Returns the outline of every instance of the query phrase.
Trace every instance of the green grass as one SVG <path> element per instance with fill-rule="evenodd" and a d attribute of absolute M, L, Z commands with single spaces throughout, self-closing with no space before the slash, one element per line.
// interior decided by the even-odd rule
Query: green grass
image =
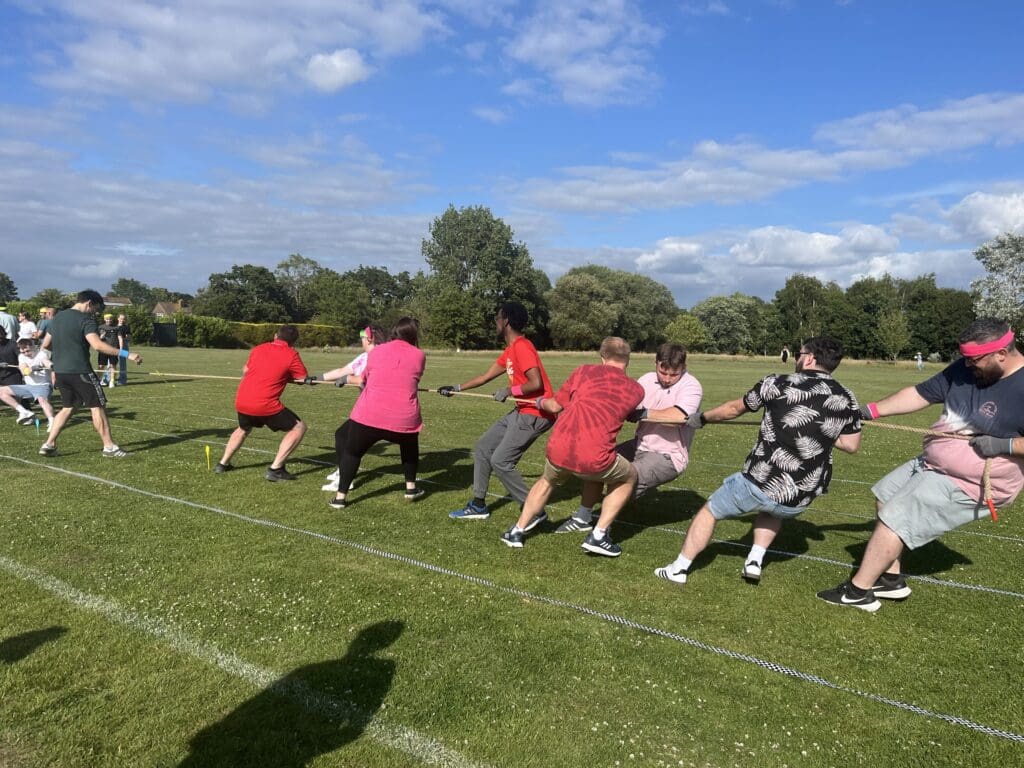
<path fill-rule="evenodd" d="M 397 449 L 383 446 L 367 455 L 349 509 L 335 513 L 319 488 L 333 458 L 333 432 L 354 401 L 354 391 L 291 387 L 284 399 L 312 428 L 289 467 L 302 475 L 297 483 L 268 484 L 261 478 L 278 436 L 256 430 L 226 476 L 206 472 L 205 444 L 215 460 L 233 426 L 233 381 L 163 377 L 154 371 L 237 376 L 245 352 L 150 349 L 128 387 L 111 392 L 114 438 L 133 455 L 119 462 L 100 458 L 98 439 L 84 414 L 61 437 L 59 457 L 40 458 L 34 429 L 2 423 L 0 449 L 2 467 L 6 498 L 0 528 L 0 766 L 244 765 L 403 766 L 423 763 L 516 766 L 982 765 L 1021 764 L 1023 745 L 856 695 L 856 690 L 1015 733 L 1024 733 L 1021 598 L 912 580 L 913 598 L 871 615 L 826 606 L 813 593 L 840 581 L 862 553 L 873 523 L 870 484 L 920 448 L 917 435 L 868 427 L 858 456 L 837 453 L 832 491 L 781 533 L 758 588 L 738 578 L 751 521 L 726 521 L 685 588 L 655 579 L 651 571 L 675 557 L 690 518 L 725 475 L 739 468 L 754 439 L 753 426 L 710 426 L 697 436 L 690 468 L 678 481 L 627 508 L 612 534 L 625 550 L 617 561 L 582 555 L 578 535 L 551 535 L 554 525 L 575 510 L 577 486 L 556 493 L 549 527 L 515 552 L 497 540 L 518 512 L 494 480 L 491 520 L 455 523 L 445 514 L 465 502 L 472 477 L 471 445 L 505 407 L 484 399 L 424 396 L 421 475 L 430 494 L 416 505 L 404 502 Z M 1022 594 L 1024 533 L 1015 504 L 994 524 L 976 523 L 908 556 L 909 573 Z M 777 361 L 696 358 L 689 368 L 704 383 L 706 407 L 739 396 Z M 914 368 L 848 363 L 837 376 L 866 401 L 920 379 Z M 823 678 L 848 690 L 842 692 L 550 601 L 574 605 Z M 486 355 L 429 354 L 424 386 L 456 383 L 487 367 Z M 550 354 L 543 358 L 556 387 L 586 356 Z M 348 354 L 302 353 L 313 372 L 344 363 Z M 519 465 L 531 481 L 543 466 L 543 439 Z M 938 415 L 933 409 L 898 422 L 924 427 Z M 634 376 L 651 368 L 650 357 L 635 357 Z M 124 484 L 124 489 L 52 468 Z"/>

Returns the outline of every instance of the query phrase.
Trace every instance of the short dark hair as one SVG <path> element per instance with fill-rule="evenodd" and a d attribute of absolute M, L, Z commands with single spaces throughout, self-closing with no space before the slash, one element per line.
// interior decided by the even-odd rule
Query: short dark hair
<path fill-rule="evenodd" d="M 79 292 L 76 297 L 76 303 L 83 303 L 88 302 L 93 304 L 97 311 L 101 310 L 105 307 L 105 303 L 104 299 L 100 293 L 92 289 L 88 289 Z"/>
<path fill-rule="evenodd" d="M 655 360 L 657 365 L 658 362 L 670 369 L 685 369 L 686 365 L 687 353 L 685 346 L 674 343 L 664 343 L 657 348 Z"/>
<path fill-rule="evenodd" d="M 505 302 L 498 309 L 499 314 L 506 319 L 511 327 L 517 332 L 522 332 L 528 323 L 528 312 L 523 304 L 516 302 Z"/>
<path fill-rule="evenodd" d="M 603 340 L 599 350 L 600 358 L 621 363 L 628 364 L 631 352 L 630 345 L 625 340 L 620 337 L 609 336 Z"/>
<path fill-rule="evenodd" d="M 299 331 L 294 325 L 286 324 L 279 327 L 276 336 L 279 340 L 285 341 L 290 346 L 294 346 L 299 336 Z"/>
<path fill-rule="evenodd" d="M 844 354 L 843 346 L 837 339 L 827 336 L 817 336 L 806 339 L 801 346 L 815 357 L 818 366 L 831 374 L 839 366 Z"/>
<path fill-rule="evenodd" d="M 392 340 L 402 340 L 414 346 L 418 346 L 419 326 L 419 321 L 411 317 L 406 316 L 400 318 L 395 324 L 391 332 L 391 336 Z"/>
<path fill-rule="evenodd" d="M 996 340 L 1004 336 L 1010 329 L 1009 323 L 994 317 L 980 317 L 973 321 L 960 335 L 958 339 L 959 344 L 964 344 L 972 342 L 988 342 Z M 1007 348 L 1008 349 L 1013 345 L 1013 341 Z"/>
<path fill-rule="evenodd" d="M 365 330 L 369 331 L 370 342 L 374 344 L 385 343 L 387 335 L 384 329 L 380 324 L 375 323 L 371 323 L 366 326 Z"/>

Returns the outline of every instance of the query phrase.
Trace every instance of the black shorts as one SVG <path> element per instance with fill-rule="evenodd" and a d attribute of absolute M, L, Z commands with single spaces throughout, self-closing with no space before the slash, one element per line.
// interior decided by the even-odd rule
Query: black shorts
<path fill-rule="evenodd" d="M 98 367 L 102 368 L 109 363 L 117 367 L 118 363 L 118 355 L 108 355 L 102 352 L 98 352 Z"/>
<path fill-rule="evenodd" d="M 298 416 L 288 408 L 284 408 L 271 416 L 255 416 L 238 412 L 237 413 L 239 427 L 247 431 L 253 428 L 266 426 L 273 431 L 289 431 L 297 425 L 300 420 Z"/>
<path fill-rule="evenodd" d="M 86 374 L 55 373 L 56 385 L 61 395 L 62 407 L 74 407 L 81 406 L 90 408 L 105 407 L 107 403 L 103 389 L 96 375 L 90 372 Z"/>

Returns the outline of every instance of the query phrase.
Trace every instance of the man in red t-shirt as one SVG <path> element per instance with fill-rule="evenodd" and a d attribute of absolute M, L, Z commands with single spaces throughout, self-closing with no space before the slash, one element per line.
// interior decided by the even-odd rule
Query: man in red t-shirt
<path fill-rule="evenodd" d="M 607 536 L 608 529 L 632 494 L 638 474 L 632 464 L 615 451 L 616 439 L 626 419 L 645 398 L 642 386 L 626 374 L 631 349 L 626 341 L 617 337 L 607 337 L 600 346 L 601 364 L 579 366 L 552 398 L 537 398 L 537 406 L 546 412 L 560 414 L 547 446 L 544 473 L 531 489 L 518 522 L 501 537 L 509 547 L 522 548 L 528 524 L 542 511 L 555 486 L 560 485 L 571 476 L 581 478 L 586 486 L 608 485 L 597 525 L 584 541 L 582 548 L 591 553 L 614 557 L 621 554 L 621 548 Z"/>
<path fill-rule="evenodd" d="M 273 341 L 259 345 L 252 350 L 243 371 L 235 402 L 239 425 L 230 437 L 222 457 L 214 469 L 217 474 L 232 470 L 231 458 L 242 445 L 253 428 L 266 426 L 272 430 L 285 432 L 274 460 L 266 473 L 266 479 L 273 482 L 297 479 L 285 467 L 286 460 L 302 440 L 307 428 L 297 415 L 281 403 L 280 396 L 288 382 L 302 383 L 308 374 L 299 354 L 293 347 L 298 338 L 298 330 L 293 325 L 281 325 Z"/>
<path fill-rule="evenodd" d="M 527 497 L 528 489 L 516 466 L 525 452 L 536 439 L 551 427 L 554 416 L 539 410 L 533 401 L 538 397 L 549 398 L 552 394 L 552 388 L 535 347 L 523 334 L 528 318 L 527 309 L 517 302 L 507 302 L 498 309 L 495 317 L 496 331 L 507 347 L 486 372 L 460 385 L 441 386 L 437 392 L 449 398 L 457 392 L 478 387 L 503 374 L 508 375 L 508 386 L 503 386 L 494 393 L 494 400 L 504 402 L 509 398 L 527 398 L 527 401 L 517 401 L 515 409 L 497 421 L 477 442 L 474 449 L 474 469 L 473 496 L 464 507 L 449 514 L 454 520 L 486 519 L 491 515 L 485 501 L 492 469 L 515 501 L 522 507 Z M 547 517 L 542 508 L 525 529 L 530 530 Z"/>

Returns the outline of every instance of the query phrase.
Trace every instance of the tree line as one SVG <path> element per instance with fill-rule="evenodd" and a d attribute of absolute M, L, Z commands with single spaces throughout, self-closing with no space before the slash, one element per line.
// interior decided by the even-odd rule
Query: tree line
<path fill-rule="evenodd" d="M 427 345 L 468 350 L 498 346 L 493 317 L 498 304 L 517 300 L 527 307 L 532 322 L 527 331 L 541 349 L 593 350 L 607 334 L 624 337 L 635 350 L 651 351 L 664 341 L 684 343 L 690 350 L 715 353 L 774 355 L 784 346 L 794 348 L 808 337 L 825 333 L 840 339 L 850 357 L 894 359 L 919 352 L 936 361 L 956 355 L 956 336 L 978 314 L 996 314 L 1019 327 L 1024 296 L 1024 237 L 1009 233 L 979 247 L 975 254 L 987 275 L 971 285 L 972 291 L 938 287 L 933 273 L 906 280 L 887 275 L 860 279 L 846 288 L 801 272 L 791 275 L 770 301 L 740 293 L 707 298 L 686 310 L 678 307 L 668 287 L 649 277 L 592 263 L 569 270 L 552 286 L 545 272 L 535 267 L 524 242 L 516 241 L 511 228 L 484 206 L 452 207 L 433 220 L 420 248 L 427 270 L 391 274 L 385 266 L 363 266 L 340 273 L 296 252 L 272 269 L 250 264 L 235 265 L 227 272 L 210 274 L 207 284 L 192 297 L 123 277 L 111 286 L 111 294 L 125 296 L 138 306 L 150 307 L 158 301 L 183 301 L 194 314 L 248 323 L 310 323 L 340 327 L 353 336 L 370 321 L 389 325 L 403 315 L 419 317 Z M 71 297 L 49 288 L 29 301 L 37 305 L 69 306 Z M 16 298 L 16 288 L 8 276 L 0 273 L 0 298 Z"/>

